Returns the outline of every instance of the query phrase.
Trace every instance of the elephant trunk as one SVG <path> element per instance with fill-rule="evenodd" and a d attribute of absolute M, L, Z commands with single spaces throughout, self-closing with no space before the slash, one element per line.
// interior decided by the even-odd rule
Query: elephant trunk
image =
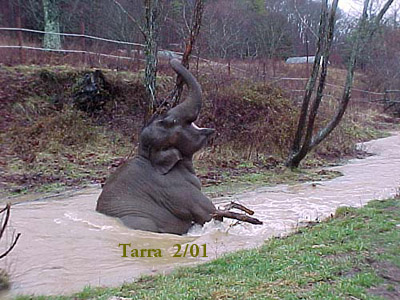
<path fill-rule="evenodd" d="M 176 59 L 171 59 L 170 64 L 174 71 L 181 76 L 187 85 L 189 89 L 189 98 L 180 104 L 169 111 L 169 114 L 174 115 L 179 118 L 186 120 L 184 121 L 192 122 L 196 120 L 198 116 L 201 109 L 202 103 L 201 99 L 202 95 L 201 87 L 193 75 Z"/>

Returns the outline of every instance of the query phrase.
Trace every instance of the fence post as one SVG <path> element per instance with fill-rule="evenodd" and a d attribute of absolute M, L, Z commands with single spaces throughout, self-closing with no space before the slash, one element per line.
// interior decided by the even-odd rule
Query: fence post
<path fill-rule="evenodd" d="M 22 49 L 23 43 L 22 32 L 23 31 L 19 30 L 17 31 L 18 43 L 19 47 L 20 63 L 23 64 L 25 63 L 25 57 L 23 47 Z M 20 29 L 22 28 L 20 12 L 19 6 L 18 6 L 16 19 L 17 27 Z"/>
<path fill-rule="evenodd" d="M 196 59 L 196 77 L 200 76 L 199 75 L 199 66 L 200 52 L 200 48 L 198 48 L 197 51 L 196 56 L 197 54 Z"/>
<path fill-rule="evenodd" d="M 140 69 L 139 52 L 140 51 L 138 47 L 139 46 L 134 46 L 133 49 L 134 52 L 133 53 L 134 64 L 133 65 L 133 71 L 138 71 Z"/>
<path fill-rule="evenodd" d="M 263 71 L 262 72 L 262 78 L 265 85 L 266 82 L 266 63 L 264 59 L 262 62 Z"/>
<path fill-rule="evenodd" d="M 86 67 L 86 46 L 85 33 L 85 24 L 83 20 L 81 22 L 81 32 L 82 36 L 81 43 L 82 50 L 85 52 L 82 52 L 82 62 L 85 67 Z"/>

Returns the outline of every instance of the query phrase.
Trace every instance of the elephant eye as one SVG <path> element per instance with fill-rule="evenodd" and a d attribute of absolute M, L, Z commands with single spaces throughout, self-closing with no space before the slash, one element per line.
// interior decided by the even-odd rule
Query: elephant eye
<path fill-rule="evenodd" d="M 168 128 L 173 126 L 177 125 L 178 121 L 177 119 L 172 119 L 172 120 L 167 118 L 159 121 L 160 125 L 161 125 Z"/>

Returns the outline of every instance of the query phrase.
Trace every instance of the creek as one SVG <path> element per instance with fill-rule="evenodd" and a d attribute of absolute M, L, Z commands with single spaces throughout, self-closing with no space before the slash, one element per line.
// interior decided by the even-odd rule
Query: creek
<path fill-rule="evenodd" d="M 133 280 L 141 275 L 167 272 L 179 266 L 203 262 L 219 257 L 224 253 L 246 248 L 257 247 L 270 237 L 287 235 L 305 222 L 321 220 L 330 216 L 339 206 L 348 206 L 359 207 L 374 199 L 383 199 L 395 195 L 398 191 L 400 176 L 400 134 L 395 134 L 390 137 L 368 142 L 362 145 L 367 151 L 376 154 L 367 158 L 350 160 L 346 165 L 330 168 L 340 172 L 344 175 L 328 181 L 259 188 L 253 191 L 222 198 L 213 199 L 214 203 L 219 206 L 234 200 L 255 211 L 255 216 L 265 223 L 261 226 L 242 224 L 232 226 L 235 222 L 226 220 L 222 223 L 214 222 L 207 223 L 204 227 L 196 226 L 185 236 L 153 233 L 131 230 L 123 226 L 118 220 L 96 213 L 94 209 L 100 188 L 92 188 L 81 191 L 70 196 L 48 198 L 44 200 L 26 202 L 17 204 L 12 209 L 12 228 L 23 233 L 15 249 L 4 259 L 0 261 L 0 268 L 4 268 L 10 274 L 12 285 L 8 295 L 0 295 L 1 298 L 18 294 L 69 294 L 82 289 L 86 286 L 114 286 Z M 147 257 L 147 252 L 141 257 L 130 257 L 130 248 L 141 249 L 160 249 L 162 257 Z M 123 257 L 123 247 L 118 244 L 132 244 L 127 247 L 127 257 Z M 178 249 L 177 244 L 181 245 L 180 257 L 173 257 Z M 186 257 L 182 257 L 186 248 Z"/>

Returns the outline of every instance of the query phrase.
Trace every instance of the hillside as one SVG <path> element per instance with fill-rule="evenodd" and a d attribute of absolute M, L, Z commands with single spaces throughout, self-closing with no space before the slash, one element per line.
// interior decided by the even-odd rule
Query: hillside
<path fill-rule="evenodd" d="M 140 74 L 102 70 L 104 78 L 96 95 L 96 105 L 92 107 L 86 105 L 82 84 L 88 77 L 93 76 L 93 71 L 63 66 L 51 67 L 22 66 L 4 67 L 0 67 L 0 132 L 1 146 L 0 151 L 1 187 L 5 194 L 18 194 L 34 191 L 46 192 L 95 183 L 102 183 L 109 174 L 127 158 L 135 154 L 138 134 L 143 124 L 145 92 L 140 80 Z M 198 122 L 199 126 L 215 128 L 217 133 L 213 136 L 207 147 L 197 155 L 196 166 L 204 186 L 217 185 L 227 181 L 237 181 L 245 175 L 244 180 L 261 180 L 265 183 L 291 179 L 294 175 L 285 173 L 282 167 L 294 132 L 299 104 L 288 97 L 284 89 L 275 85 L 243 78 L 228 78 L 223 74 L 205 75 L 201 73 L 198 77 L 204 92 L 204 106 Z M 351 109 L 342 124 L 326 142 L 308 159 L 305 166 L 314 166 L 357 154 L 354 143 L 378 136 L 375 122 L 380 119 L 377 112 L 367 107 Z M 166 97 L 175 83 L 171 71 L 166 69 L 159 78 L 159 97 Z M 321 109 L 320 125 L 324 123 L 324 117 L 331 113 L 335 102 L 328 102 Z M 251 174 L 269 174 L 269 176 L 256 179 Z M 282 176 L 270 176 L 271 172 Z"/>

